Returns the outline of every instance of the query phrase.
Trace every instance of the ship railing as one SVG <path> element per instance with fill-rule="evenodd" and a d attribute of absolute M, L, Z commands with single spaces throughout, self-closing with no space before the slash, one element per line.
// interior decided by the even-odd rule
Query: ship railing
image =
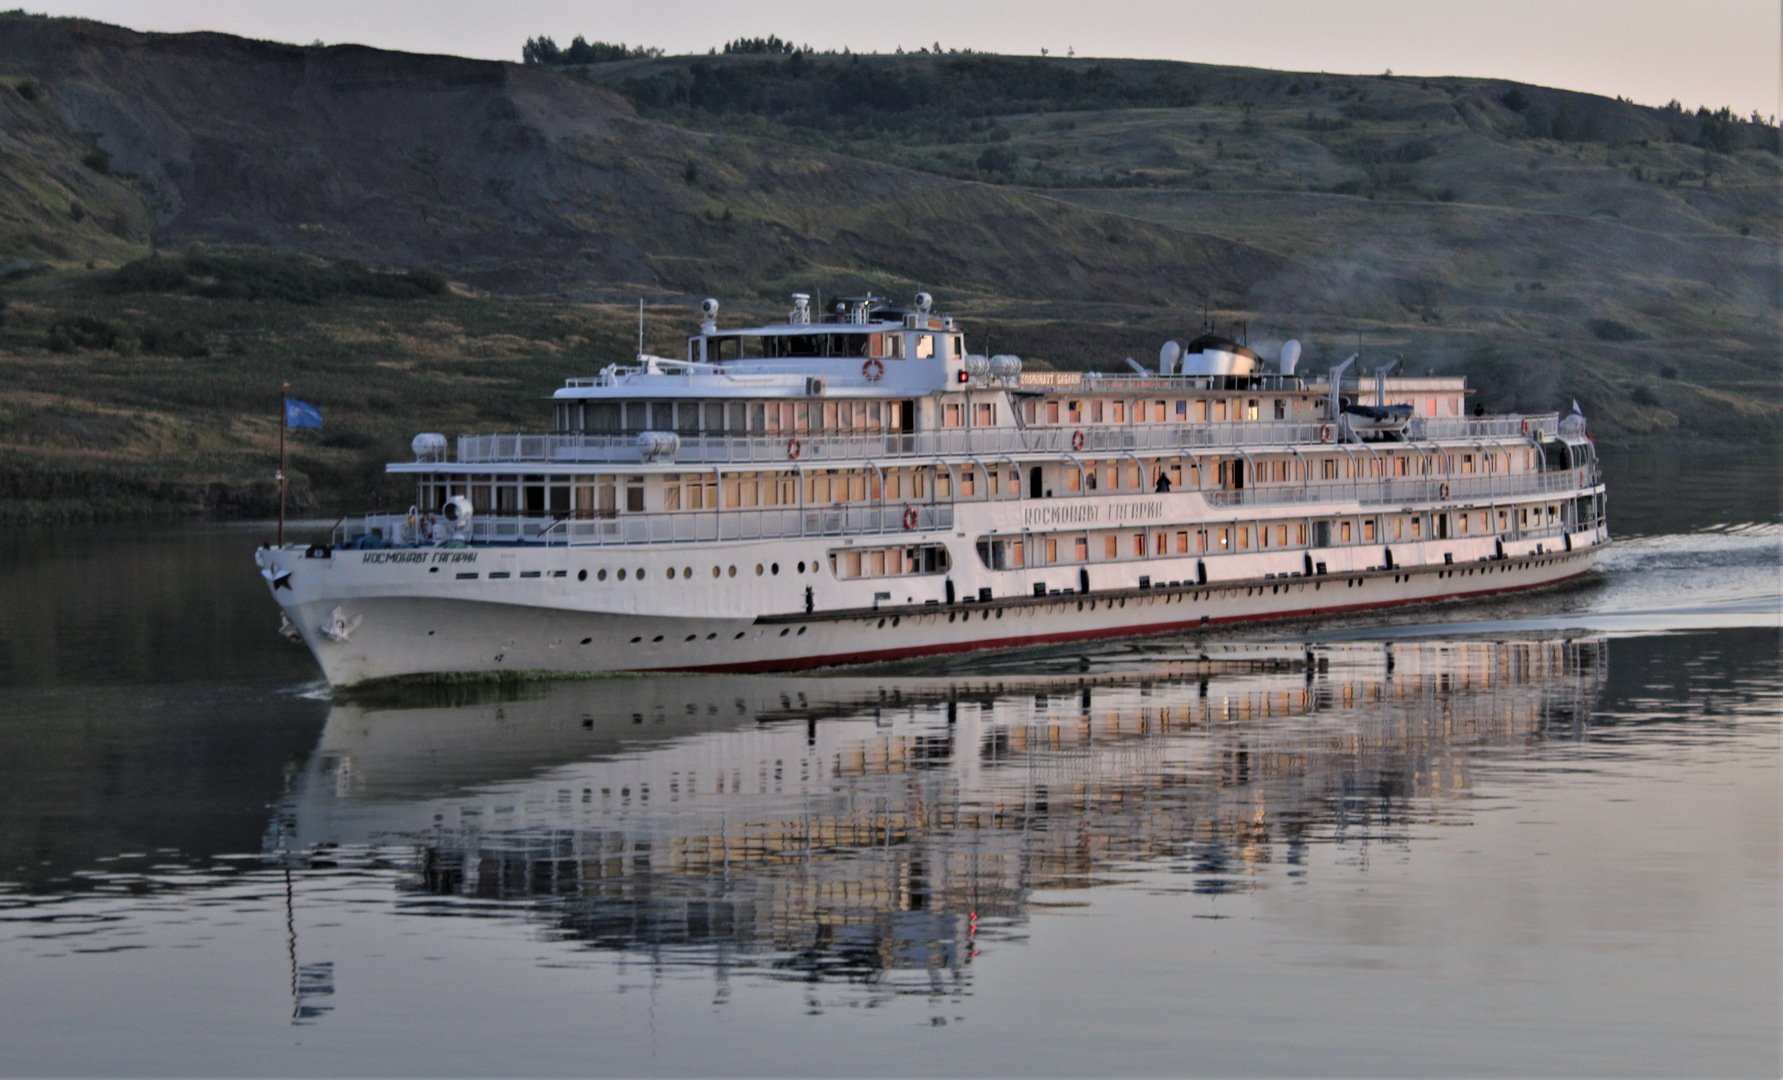
<path fill-rule="evenodd" d="M 740 541 L 831 536 L 899 536 L 916 541 L 925 530 L 951 529 L 955 517 L 952 504 L 886 504 L 870 506 L 796 507 L 654 513 L 627 512 L 595 517 L 560 517 L 536 515 L 478 515 L 466 526 L 452 526 L 437 517 L 375 512 L 336 527 L 333 540 L 336 547 L 380 549 L 433 546 L 451 544 L 540 544 L 549 546 L 614 545 Z"/>
<path fill-rule="evenodd" d="M 461 463 L 630 463 L 653 460 L 691 465 L 778 464 L 789 468 L 827 461 L 844 462 L 959 456 L 1000 456 L 1040 453 L 1090 457 L 1138 453 L 1163 453 L 1222 448 L 1289 446 L 1308 452 L 1340 445 L 1335 424 L 1279 421 L 1230 421 L 1128 425 L 1064 425 L 1032 428 L 960 428 L 911 433 L 836 434 L 806 433 L 738 436 L 681 434 L 672 453 L 655 455 L 633 435 L 515 433 L 459 436 L 457 460 Z M 1558 414 L 1540 416 L 1476 418 L 1413 418 L 1407 435 L 1414 441 L 1496 440 L 1554 433 L 1558 428 Z"/>
<path fill-rule="evenodd" d="M 1366 506 L 1407 505 L 1422 503 L 1465 503 L 1548 494 L 1574 494 L 1594 486 L 1597 481 L 1591 470 L 1577 469 L 1562 472 L 1531 474 L 1503 473 L 1447 475 L 1321 483 L 1276 488 L 1269 486 L 1204 492 L 1210 506 L 1222 508 L 1253 507 L 1326 502 L 1355 502 Z"/>

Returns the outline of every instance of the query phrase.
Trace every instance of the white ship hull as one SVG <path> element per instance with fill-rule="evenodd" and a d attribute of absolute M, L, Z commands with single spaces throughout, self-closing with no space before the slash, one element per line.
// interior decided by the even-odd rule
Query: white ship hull
<path fill-rule="evenodd" d="M 1377 370 L 1372 404 L 1356 406 L 1341 363 L 1321 383 L 1294 374 L 1299 345 L 1284 346 L 1279 371 L 1260 371 L 1254 351 L 1213 334 L 1160 350 L 1160 373 L 1024 372 L 1018 357 L 968 354 L 961 331 L 920 293 L 913 309 L 855 296 L 817 317 L 800 293 L 786 323 L 721 331 L 713 299 L 683 358 L 646 355 L 567 383 L 554 394 L 552 432 L 462 436 L 454 459 L 443 434 L 418 434 L 414 460 L 386 467 L 417 484 L 408 514 L 372 513 L 322 546 L 262 548 L 257 561 L 285 615 L 336 687 L 411 675 L 636 671 L 776 671 L 1177 631 L 1256 620 L 1297 619 L 1541 588 L 1585 573 L 1607 539 L 1606 494 L 1582 415 L 1468 416 L 1465 379 L 1447 376 L 1389 378 Z M 1401 427 L 1397 439 L 1362 440 L 1354 425 L 1365 422 Z"/>
<path fill-rule="evenodd" d="M 792 572 L 800 562 L 816 570 L 833 540 L 625 551 L 624 560 L 645 571 L 642 584 L 593 584 L 595 572 L 614 563 L 616 552 L 584 548 L 480 549 L 475 562 L 447 562 L 445 567 L 507 565 L 509 577 L 460 581 L 453 570 L 429 573 L 430 562 L 388 562 L 393 553 L 342 551 L 311 559 L 302 548 L 262 549 L 259 558 L 270 580 L 290 572 L 275 594 L 333 686 L 436 673 L 591 673 L 615 671 L 775 671 L 1172 632 L 1253 621 L 1300 619 L 1537 589 L 1577 577 L 1592 568 L 1605 537 L 1585 533 L 1507 545 L 1502 559 L 1492 538 L 1404 545 L 1392 570 L 1365 565 L 1381 559 L 1381 547 L 1206 558 L 1207 584 L 1198 583 L 1202 560 L 1169 558 L 1093 568 L 1089 592 L 1059 571 L 971 571 L 956 557 L 951 605 L 943 578 L 897 584 L 929 593 L 874 600 L 874 581 L 837 582 L 824 571 Z M 668 568 L 700 559 L 741 566 L 745 578 L 668 579 Z M 446 548 L 401 553 L 429 560 L 474 554 Z M 754 577 L 754 565 L 776 559 L 783 572 L 772 574 Z M 1067 586 L 1036 597 L 1033 585 Z M 1305 564 L 1325 564 L 1325 573 L 1304 574 Z"/>

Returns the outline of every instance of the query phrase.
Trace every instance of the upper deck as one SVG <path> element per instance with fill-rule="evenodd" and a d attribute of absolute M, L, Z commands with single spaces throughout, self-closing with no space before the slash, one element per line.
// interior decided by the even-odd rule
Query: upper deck
<path fill-rule="evenodd" d="M 684 359 L 639 354 L 633 364 L 610 364 L 595 376 L 572 378 L 553 395 L 553 432 L 468 434 L 458 438 L 455 464 L 474 467 L 784 463 L 802 458 L 833 464 L 941 457 L 1011 460 L 1024 456 L 1169 452 L 1211 448 L 1304 448 L 1337 442 L 1353 452 L 1363 441 L 1350 427 L 1352 405 L 1400 408 L 1390 437 L 1401 442 L 1486 443 L 1555 434 L 1559 416 L 1466 416 L 1466 381 L 1459 376 L 1344 376 L 1356 357 L 1319 376 L 1298 375 L 1299 344 L 1288 341 L 1276 363 L 1231 340 L 1206 333 L 1185 347 L 1167 341 L 1154 372 L 1128 358 L 1118 371 L 1024 371 L 1019 357 L 970 354 L 953 318 L 935 314 L 928 294 L 919 294 L 914 307 L 895 307 L 871 296 L 839 299 L 832 312 L 814 317 L 808 296 L 798 293 L 785 323 L 720 329 L 717 301 L 705 301 L 700 332 L 689 337 Z M 445 438 L 427 434 L 416 441 L 418 462 L 391 465 L 392 472 L 424 471 L 447 463 Z"/>
<path fill-rule="evenodd" d="M 900 459 L 977 458 L 991 461 L 1035 455 L 1099 455 L 1203 449 L 1331 448 L 1326 423 L 1238 422 L 1215 424 L 1097 427 L 1073 428 L 966 428 L 907 433 L 768 435 L 678 435 L 669 451 L 636 435 L 606 435 L 585 433 L 460 435 L 456 461 L 468 465 L 558 465 L 570 467 L 601 463 L 636 465 L 653 459 L 667 465 L 796 464 L 842 464 Z M 1527 416 L 1414 418 L 1408 428 L 1409 441 L 1478 444 L 1527 441 L 1531 436 L 1552 437 L 1560 431 L 1558 413 Z M 438 463 L 393 463 L 391 472 L 418 472 L 438 469 Z M 1372 443 L 1335 444 L 1341 452 L 1370 454 Z M 789 442 L 798 440 L 797 457 L 789 460 Z"/>

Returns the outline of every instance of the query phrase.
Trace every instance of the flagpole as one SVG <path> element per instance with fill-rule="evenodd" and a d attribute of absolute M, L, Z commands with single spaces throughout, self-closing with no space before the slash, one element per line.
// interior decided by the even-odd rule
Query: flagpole
<path fill-rule="evenodd" d="M 289 384 L 284 384 L 281 389 L 281 401 L 278 420 L 279 426 L 279 468 L 276 476 L 279 498 L 279 513 L 277 539 L 277 546 L 282 549 L 286 506 L 285 436 L 287 403 L 286 388 Z"/>

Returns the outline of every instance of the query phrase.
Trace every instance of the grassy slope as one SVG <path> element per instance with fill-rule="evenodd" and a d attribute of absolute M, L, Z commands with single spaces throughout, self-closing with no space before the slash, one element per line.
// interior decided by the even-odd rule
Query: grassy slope
<path fill-rule="evenodd" d="M 213 512 L 265 515 L 274 509 L 280 384 L 325 412 L 324 429 L 291 433 L 288 449 L 294 511 L 338 512 L 368 504 L 406 502 L 406 487 L 383 478 L 382 462 L 407 458 L 407 442 L 416 430 L 533 430 L 544 426 L 547 393 L 566 376 L 585 373 L 626 348 L 623 313 L 540 302 L 449 295 L 400 300 L 334 298 L 312 304 L 276 298 L 218 299 L 178 292 L 116 292 L 101 272 L 38 276 L 15 290 L 0 342 L 7 372 L 0 412 L 0 521 L 76 520 L 113 515 Z M 134 346 L 51 351 L 43 346 L 52 326 L 74 312 L 109 326 L 193 330 L 208 355 L 162 355 Z"/>
<path fill-rule="evenodd" d="M 519 202 L 537 230 L 520 238 L 515 289 L 549 279 L 586 302 L 462 294 L 403 300 L 238 298 L 111 288 L 104 268 L 144 253 L 150 226 L 174 238 L 243 232 L 334 256 L 362 254 L 348 224 L 312 229 L 299 213 L 246 218 L 239 192 L 169 188 L 184 165 L 152 156 L 153 139 L 127 144 L 142 174 L 106 173 L 87 160 L 96 142 L 57 102 L 138 102 L 104 89 L 105 44 L 65 70 L 87 74 L 29 97 L 14 90 L 35 74 L 0 75 L 0 251 L 48 260 L 56 269 L 0 284 L 0 520 L 197 511 L 265 513 L 271 505 L 278 383 L 325 408 L 329 427 L 292 441 L 298 505 L 329 512 L 406 498 L 380 474 L 416 430 L 539 429 L 552 386 L 630 353 L 636 328 L 627 296 L 724 295 L 727 318 L 776 311 L 792 289 L 932 290 L 975 331 L 972 344 L 1056 365 L 1118 370 L 1127 354 L 1148 362 L 1163 339 L 1193 334 L 1205 302 L 1219 320 L 1247 319 L 1256 345 L 1301 336 L 1313 371 L 1363 345 L 1369 360 L 1403 352 L 1413 367 L 1465 368 L 1490 405 L 1544 410 L 1580 397 L 1602 436 L 1629 443 L 1681 437 L 1776 441 L 1779 420 L 1776 153 L 1747 144 L 1711 152 L 1690 144 L 1695 118 L 1528 87 L 1520 111 L 1503 103 L 1510 84 L 1463 80 L 1382 80 L 1139 63 L 1110 65 L 1131 86 L 1167 77 L 1192 103 L 1087 109 L 1000 104 L 920 123 L 811 125 L 768 109 L 721 112 L 663 108 L 637 118 L 607 92 L 546 71 L 511 79 L 453 65 L 443 83 L 515 133 L 504 143 L 434 144 L 448 168 L 396 146 L 393 168 L 353 174 L 366 190 L 395 185 L 357 213 L 425 206 L 431 240 L 409 229 L 380 261 L 434 261 L 456 279 L 499 286 L 502 255 L 478 246 Z M 486 188 L 429 175 L 487 155 L 538 198 L 479 201 Z M 80 316 L 123 330 L 124 345 L 49 349 L 56 325 Z M 681 302 L 652 307 L 650 347 L 674 352 L 693 319 Z M 134 343 L 157 330 L 182 329 L 208 355 L 172 357 Z M 698 63 L 684 59 L 607 66 L 596 74 L 613 85 Z M 379 68 L 384 53 L 298 57 L 320 73 Z M 131 38 L 131 76 L 156 89 L 157 41 Z M 183 62 L 238 45 L 176 38 Z M 1591 138 L 1533 137 L 1563 117 Z M 407 58 L 404 77 L 436 78 L 423 58 Z"/>
<path fill-rule="evenodd" d="M 1405 355 L 1413 366 L 1471 370 L 1489 405 L 1537 410 L 1580 397 L 1611 439 L 1687 436 L 1775 441 L 1779 432 L 1779 165 L 1775 128 L 1724 124 L 1721 148 L 1702 147 L 1705 120 L 1693 114 L 1490 80 L 1324 76 L 1168 63 L 886 57 L 807 61 L 731 57 L 710 61 L 675 59 L 593 66 L 586 73 L 652 106 L 651 82 L 708 63 L 739 85 L 772 87 L 755 98 L 743 92 L 702 107 L 656 102 L 655 114 L 714 131 L 806 144 L 952 176 L 985 180 L 1101 212 L 1102 242 L 1143 267 L 1157 227 L 1280 257 L 1233 289 L 1182 276 L 1169 282 L 1181 306 L 1209 305 L 1220 320 L 1246 320 L 1261 345 L 1300 335 L 1314 364 L 1343 358 L 1360 338 L 1367 356 Z M 1103 291 L 1058 320 L 1036 316 L 1024 297 L 983 307 L 1008 345 L 1067 366 L 1119 366 L 1123 355 L 1152 356 L 1160 339 L 1192 332 L 1196 319 Z M 907 88 L 931 87 L 923 123 L 866 113 L 857 125 L 813 123 L 786 85 L 822 100 L 827 72 L 855 67 L 899 74 Z M 980 77 L 969 64 L 1006 73 L 1009 101 L 944 100 L 936 82 Z M 1124 92 L 1138 106 L 1074 110 L 1072 94 L 1119 98 Z M 1185 103 L 1148 108 L 1160 91 Z M 1091 72 L 1110 76 L 1085 90 Z"/>

